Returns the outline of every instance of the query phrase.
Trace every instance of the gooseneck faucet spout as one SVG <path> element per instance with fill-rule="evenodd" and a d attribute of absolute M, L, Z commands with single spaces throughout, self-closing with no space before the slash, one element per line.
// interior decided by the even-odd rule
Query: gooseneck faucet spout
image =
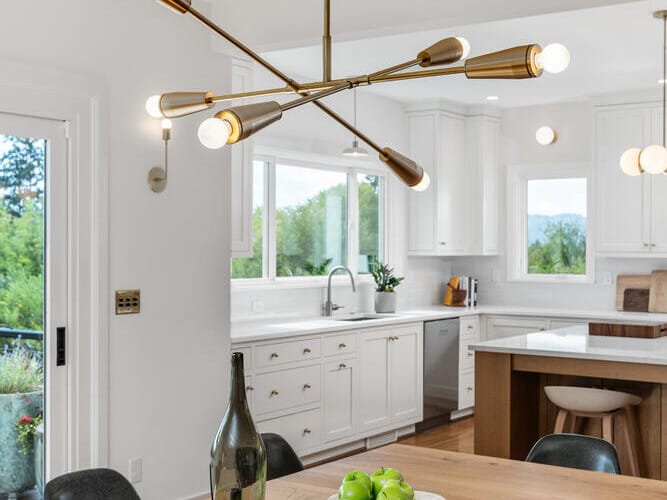
<path fill-rule="evenodd" d="M 355 281 L 352 273 L 349 268 L 341 265 L 333 267 L 329 272 L 328 275 L 327 296 L 327 299 L 324 305 L 324 316 L 331 316 L 333 312 L 344 307 L 333 303 L 331 299 L 331 285 L 332 277 L 336 272 L 341 271 L 345 271 L 349 274 L 351 281 L 353 291 L 356 292 Z"/>

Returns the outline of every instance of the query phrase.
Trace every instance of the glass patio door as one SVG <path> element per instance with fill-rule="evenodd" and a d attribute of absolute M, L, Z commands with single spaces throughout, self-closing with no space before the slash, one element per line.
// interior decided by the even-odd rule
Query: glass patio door
<path fill-rule="evenodd" d="M 5 493 L 13 493 L 40 485 L 42 480 L 66 472 L 68 468 L 68 366 L 67 362 L 68 244 L 68 145 L 65 122 L 0 113 L 0 413 L 0 446 L 0 497 Z M 14 472 L 3 477 L 3 470 Z"/>

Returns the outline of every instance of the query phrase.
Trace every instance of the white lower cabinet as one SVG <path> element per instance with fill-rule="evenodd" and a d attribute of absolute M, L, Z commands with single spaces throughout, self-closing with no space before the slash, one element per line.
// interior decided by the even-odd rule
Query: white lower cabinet
<path fill-rule="evenodd" d="M 459 366 L 458 389 L 458 411 L 464 410 L 474 406 L 474 352 L 469 350 L 469 346 L 479 342 L 481 338 L 480 320 L 478 316 L 460 318 L 459 337 Z"/>
<path fill-rule="evenodd" d="M 467 373 L 460 375 L 459 380 L 458 400 L 459 410 L 469 408 L 474 406 L 474 371 L 468 371 Z"/>
<path fill-rule="evenodd" d="M 323 437 L 325 442 L 333 441 L 353 435 L 355 430 L 355 418 L 356 402 L 358 398 L 356 378 L 357 374 L 357 359 L 343 359 L 338 361 L 329 362 L 324 365 L 324 388 L 323 407 L 325 411 L 323 415 L 324 423 L 324 433 Z"/>
<path fill-rule="evenodd" d="M 506 317 L 488 317 L 486 320 L 486 340 L 493 340 L 518 335 L 537 332 L 546 330 L 548 323 L 546 319 L 540 318 Z"/>
<path fill-rule="evenodd" d="M 319 453 L 414 424 L 422 419 L 423 389 L 423 322 L 384 328 L 370 328 L 357 331 L 341 331 L 272 342 L 266 341 L 233 345 L 233 350 L 243 352 L 246 360 L 246 388 L 254 419 L 260 432 L 273 432 L 282 435 L 302 457 Z"/>

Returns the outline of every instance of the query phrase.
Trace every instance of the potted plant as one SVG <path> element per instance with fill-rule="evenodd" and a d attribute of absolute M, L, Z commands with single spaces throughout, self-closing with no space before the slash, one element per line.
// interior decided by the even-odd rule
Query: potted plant
<path fill-rule="evenodd" d="M 396 311 L 397 295 L 394 289 L 405 279 L 402 277 L 395 277 L 393 268 L 386 264 L 377 263 L 371 272 L 376 283 L 375 304 L 375 311 L 378 313 L 392 313 Z"/>
<path fill-rule="evenodd" d="M 43 395 L 42 391 L 43 375 L 41 356 L 27 348 L 21 340 L 13 341 L 10 347 L 6 344 L 0 356 L 0 451 L 0 494 L 18 493 L 32 488 L 35 484 L 33 437 L 35 419 L 40 419 L 43 412 Z"/>

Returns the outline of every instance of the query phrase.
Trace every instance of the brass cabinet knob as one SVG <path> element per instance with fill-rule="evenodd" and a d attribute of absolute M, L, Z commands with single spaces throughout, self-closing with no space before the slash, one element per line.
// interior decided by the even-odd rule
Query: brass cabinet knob
<path fill-rule="evenodd" d="M 303 354 L 307 354 L 312 352 L 310 348 L 304 348 L 303 353 Z"/>
<path fill-rule="evenodd" d="M 467 328 L 469 330 L 473 330 L 474 326 L 473 328 L 473 325 L 468 325 Z"/>
<path fill-rule="evenodd" d="M 468 391 L 472 391 L 473 389 L 473 388 L 469 386 L 466 388 Z"/>
<path fill-rule="evenodd" d="M 307 428 L 306 427 L 303 431 L 303 434 L 306 435 L 311 433 L 312 432 L 311 429 Z"/>
<path fill-rule="evenodd" d="M 343 369 L 347 368 L 347 365 L 344 363 L 340 363 L 339 365 L 339 369 Z"/>
<path fill-rule="evenodd" d="M 473 353 L 472 352 L 468 352 L 467 355 L 469 357 L 473 357 Z"/>
<path fill-rule="evenodd" d="M 276 353 L 272 353 L 270 356 L 271 359 L 274 359 L 279 357 L 280 356 Z"/>
<path fill-rule="evenodd" d="M 304 384 L 303 388 L 304 390 L 311 389 L 312 386 L 310 384 L 306 383 L 307 384 Z"/>
<path fill-rule="evenodd" d="M 343 349 L 347 347 L 348 346 L 344 343 L 340 343 L 339 345 L 339 349 Z"/>
<path fill-rule="evenodd" d="M 397 336 L 390 336 L 389 339 L 390 341 L 394 341 L 399 340 L 399 337 Z"/>
<path fill-rule="evenodd" d="M 246 385 L 246 390 L 249 391 L 254 391 L 254 387 L 252 385 L 248 385 L 247 387 Z"/>
<path fill-rule="evenodd" d="M 279 392 L 276 390 L 272 390 L 271 392 L 271 396 L 275 396 L 279 395 Z"/>

